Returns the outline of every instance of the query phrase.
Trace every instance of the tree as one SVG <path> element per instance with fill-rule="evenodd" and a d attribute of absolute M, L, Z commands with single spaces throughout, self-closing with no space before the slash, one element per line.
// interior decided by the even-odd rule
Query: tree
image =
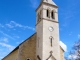
<path fill-rule="evenodd" d="M 70 52 L 68 57 L 64 59 L 67 60 L 80 60 L 80 40 L 76 42 L 75 43 L 71 51 Z"/>

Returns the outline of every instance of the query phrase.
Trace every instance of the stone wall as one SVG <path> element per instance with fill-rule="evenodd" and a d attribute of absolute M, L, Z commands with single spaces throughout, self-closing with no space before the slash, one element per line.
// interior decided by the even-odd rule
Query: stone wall
<path fill-rule="evenodd" d="M 28 40 L 24 41 L 19 47 L 19 59 L 17 60 L 27 60 L 27 58 L 32 59 L 30 60 L 35 60 L 36 52 L 36 34 L 32 35 L 29 39 L 28 37 Z"/>
<path fill-rule="evenodd" d="M 64 60 L 64 52 L 62 48 L 60 46 L 60 60 Z"/>
<path fill-rule="evenodd" d="M 1 60 L 18 60 L 18 49 L 14 51 L 4 58 Z"/>

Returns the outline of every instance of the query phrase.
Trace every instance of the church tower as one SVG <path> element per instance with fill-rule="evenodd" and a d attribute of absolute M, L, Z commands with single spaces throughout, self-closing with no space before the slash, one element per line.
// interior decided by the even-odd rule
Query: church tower
<path fill-rule="evenodd" d="M 39 6 L 36 10 L 36 30 L 37 34 L 36 47 L 36 56 L 37 60 L 60 60 L 60 52 L 59 37 L 59 30 L 58 15 L 58 8 L 56 4 L 51 0 L 41 0 L 41 2 Z"/>

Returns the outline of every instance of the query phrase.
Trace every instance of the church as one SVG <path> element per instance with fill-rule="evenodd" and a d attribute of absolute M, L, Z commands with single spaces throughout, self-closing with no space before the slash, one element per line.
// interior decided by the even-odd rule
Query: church
<path fill-rule="evenodd" d="M 59 28 L 58 15 L 58 6 L 51 0 L 41 0 L 41 2 L 39 6 L 36 10 L 36 32 L 23 42 L 16 47 L 15 49 L 2 59 L 3 60 L 64 60 L 64 54 L 65 50 L 63 48 L 60 44 L 59 32 Z"/>

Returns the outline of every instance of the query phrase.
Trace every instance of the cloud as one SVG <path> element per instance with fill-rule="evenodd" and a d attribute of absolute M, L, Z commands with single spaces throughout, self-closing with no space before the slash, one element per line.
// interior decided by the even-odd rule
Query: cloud
<path fill-rule="evenodd" d="M 38 4 L 39 4 L 37 0 L 30 0 L 31 4 L 31 5 L 33 8 L 37 8 Z"/>
<path fill-rule="evenodd" d="M 11 22 L 5 25 L 10 28 L 19 27 L 24 27 L 22 25 L 17 23 L 13 21 L 9 21 Z"/>
<path fill-rule="evenodd" d="M 4 42 L 8 42 L 8 38 L 4 37 L 3 40 Z"/>
<path fill-rule="evenodd" d="M 8 38 L 4 37 L 2 37 L 1 39 L 0 37 L 0 41 L 2 41 L 6 43 L 8 42 Z"/>
<path fill-rule="evenodd" d="M 6 26 L 10 28 L 14 28 L 15 27 L 9 24 L 6 24 Z"/>
<path fill-rule="evenodd" d="M 0 42 L 0 60 L 8 54 L 10 53 L 10 50 L 11 52 L 14 48 L 14 46 L 12 46 L 12 45 Z"/>
<path fill-rule="evenodd" d="M 15 29 L 14 28 L 17 27 L 24 29 L 29 29 L 35 31 L 35 28 L 29 26 L 25 26 L 15 22 L 16 21 L 9 21 L 11 22 L 5 25 L 9 28 L 13 28 L 13 29 L 13 30 L 17 30 Z"/>
<path fill-rule="evenodd" d="M 67 50 L 67 46 L 61 41 L 60 40 L 60 45 L 66 53 Z"/>
<path fill-rule="evenodd" d="M 14 38 L 7 34 L 2 31 L 0 31 L 0 33 L 4 34 L 3 35 L 8 37 L 14 40 Z"/>
<path fill-rule="evenodd" d="M 77 55 L 76 55 L 72 54 L 74 55 L 69 55 L 68 58 L 71 59 L 76 59 L 77 57 Z"/>
<path fill-rule="evenodd" d="M 34 28 L 28 26 L 23 27 L 26 29 L 27 27 L 27 29 L 31 29 L 31 30 L 35 31 L 35 28 Z"/>
<path fill-rule="evenodd" d="M 4 43 L 1 43 L 0 41 L 0 45 L 9 49 L 10 51 L 14 49 L 14 46 Z"/>
<path fill-rule="evenodd" d="M 13 21 L 11 21 L 10 24 L 14 24 L 14 27 L 24 27 L 22 25 Z"/>

